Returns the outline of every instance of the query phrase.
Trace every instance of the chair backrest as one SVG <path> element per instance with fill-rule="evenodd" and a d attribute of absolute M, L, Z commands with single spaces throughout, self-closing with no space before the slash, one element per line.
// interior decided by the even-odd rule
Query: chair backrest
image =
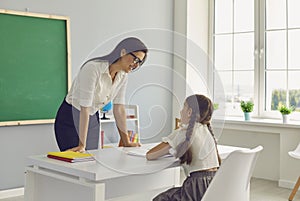
<path fill-rule="evenodd" d="M 262 145 L 255 148 L 247 150 L 239 150 L 235 151 L 228 155 L 228 156 L 222 164 L 216 174 L 203 197 L 201 201 L 244 201 L 249 200 L 249 186 L 250 180 L 259 154 L 263 149 Z"/>
<path fill-rule="evenodd" d="M 290 151 L 288 152 L 290 156 L 295 158 L 300 159 L 300 142 L 297 147 L 294 151 Z"/>

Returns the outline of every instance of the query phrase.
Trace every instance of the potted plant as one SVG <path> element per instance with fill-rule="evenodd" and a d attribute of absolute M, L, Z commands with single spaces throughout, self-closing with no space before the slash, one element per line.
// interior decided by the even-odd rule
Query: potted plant
<path fill-rule="evenodd" d="M 219 104 L 217 103 L 213 103 L 213 109 L 216 110 L 219 108 Z"/>
<path fill-rule="evenodd" d="M 252 101 L 241 101 L 240 106 L 243 112 L 244 112 L 244 116 L 246 121 L 250 120 L 250 114 L 253 110 L 254 104 Z"/>
<path fill-rule="evenodd" d="M 294 108 L 292 107 L 287 107 L 286 105 L 282 104 L 278 107 L 279 112 L 282 114 L 283 123 L 287 123 L 288 121 L 289 114 L 294 111 Z"/>

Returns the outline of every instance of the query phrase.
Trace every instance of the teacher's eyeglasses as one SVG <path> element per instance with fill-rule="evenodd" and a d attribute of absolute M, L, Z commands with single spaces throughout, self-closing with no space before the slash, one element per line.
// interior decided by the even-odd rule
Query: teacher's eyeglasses
<path fill-rule="evenodd" d="M 134 64 L 138 64 L 138 66 L 141 66 L 144 62 L 145 61 L 141 60 L 135 55 L 131 52 L 128 53 L 134 58 L 133 62 Z"/>

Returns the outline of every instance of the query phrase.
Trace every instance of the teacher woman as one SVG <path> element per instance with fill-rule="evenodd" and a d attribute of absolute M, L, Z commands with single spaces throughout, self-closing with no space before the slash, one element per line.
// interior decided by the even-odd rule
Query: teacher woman
<path fill-rule="evenodd" d="M 124 106 L 125 102 L 125 93 L 128 77 L 128 73 L 135 71 L 143 64 L 146 59 L 148 50 L 144 43 L 135 37 L 130 37 L 121 41 L 110 54 L 104 56 L 91 59 L 83 64 L 77 76 L 73 82 L 71 88 L 60 107 L 57 113 L 54 126 L 56 141 L 61 151 L 70 150 L 78 152 L 84 152 L 85 150 L 98 149 L 99 134 L 100 130 L 99 115 L 98 110 L 112 100 L 113 102 L 113 112 L 121 140 L 121 143 L 125 146 L 140 146 L 140 143 L 133 143 L 129 141 L 127 134 L 126 115 Z"/>

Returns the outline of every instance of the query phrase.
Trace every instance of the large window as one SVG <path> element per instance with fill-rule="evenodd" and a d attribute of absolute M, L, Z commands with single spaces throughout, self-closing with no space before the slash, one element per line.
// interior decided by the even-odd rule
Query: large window
<path fill-rule="evenodd" d="M 300 109 L 300 58 L 299 54 L 300 50 L 300 0 L 214 0 L 213 8 L 213 45 L 214 77 L 218 77 L 222 80 L 225 93 L 226 109 L 227 115 L 242 115 L 239 105 L 241 100 L 252 100 L 255 104 L 255 114 L 259 116 L 275 117 L 278 113 L 277 109 L 280 104 L 285 104 L 289 106 L 293 106 L 299 112 L 293 116 L 299 119 Z"/>

